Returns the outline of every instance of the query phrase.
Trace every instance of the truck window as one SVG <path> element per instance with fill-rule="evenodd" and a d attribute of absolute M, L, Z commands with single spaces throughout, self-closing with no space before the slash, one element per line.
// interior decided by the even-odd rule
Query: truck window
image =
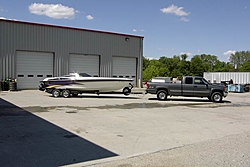
<path fill-rule="evenodd" d="M 195 84 L 204 84 L 203 80 L 201 79 L 203 78 L 195 78 L 194 83 Z"/>
<path fill-rule="evenodd" d="M 185 84 L 193 84 L 193 78 L 190 77 L 186 77 L 185 82 Z"/>

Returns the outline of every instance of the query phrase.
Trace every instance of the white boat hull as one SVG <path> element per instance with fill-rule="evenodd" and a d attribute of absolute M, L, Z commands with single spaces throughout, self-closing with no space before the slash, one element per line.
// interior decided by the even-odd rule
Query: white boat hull
<path fill-rule="evenodd" d="M 76 73 L 71 73 L 70 75 L 62 76 L 63 77 L 46 78 L 42 81 L 41 82 L 41 88 L 44 88 L 46 92 L 51 93 L 56 89 L 60 91 L 67 90 L 69 90 L 66 92 L 75 92 L 72 94 L 88 92 L 94 93 L 111 92 L 113 92 L 118 90 L 122 90 L 124 89 L 126 95 L 128 93 L 127 92 L 131 91 L 133 79 L 125 78 L 118 78 L 98 77 L 92 77 L 87 74 L 83 73 L 84 75 L 80 75 Z"/>
<path fill-rule="evenodd" d="M 120 90 L 124 88 L 125 87 L 129 87 L 131 82 L 132 81 L 106 81 L 90 82 L 77 82 L 76 80 L 76 83 L 74 83 L 67 85 L 59 85 L 55 87 L 58 89 L 66 89 L 82 91 L 88 91 L 105 92 L 110 92 Z"/>

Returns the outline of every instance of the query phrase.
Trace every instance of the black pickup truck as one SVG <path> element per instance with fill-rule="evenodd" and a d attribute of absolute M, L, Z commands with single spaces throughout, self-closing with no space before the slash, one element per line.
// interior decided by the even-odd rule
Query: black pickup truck
<path fill-rule="evenodd" d="M 195 97 L 205 97 L 214 102 L 221 102 L 223 98 L 227 96 L 228 94 L 227 86 L 215 84 L 212 84 L 207 81 L 203 77 L 195 76 L 184 76 L 181 80 L 177 80 L 175 81 L 167 79 L 153 79 L 149 82 L 146 85 L 146 93 L 155 94 L 157 95 L 157 99 L 160 100 L 166 100 L 168 95 L 169 96 L 176 96 Z"/>

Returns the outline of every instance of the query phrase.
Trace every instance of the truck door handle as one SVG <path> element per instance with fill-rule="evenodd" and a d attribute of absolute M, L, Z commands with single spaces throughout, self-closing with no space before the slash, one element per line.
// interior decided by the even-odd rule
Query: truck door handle
<path fill-rule="evenodd" d="M 196 87 L 198 86 L 193 86 Z"/>

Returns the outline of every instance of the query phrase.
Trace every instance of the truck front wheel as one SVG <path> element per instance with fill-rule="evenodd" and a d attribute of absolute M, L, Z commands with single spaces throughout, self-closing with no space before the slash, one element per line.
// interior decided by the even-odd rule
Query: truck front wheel
<path fill-rule="evenodd" d="M 160 100 L 166 100 L 168 95 L 167 91 L 163 90 L 159 90 L 157 93 L 157 99 Z"/>
<path fill-rule="evenodd" d="M 219 92 L 214 92 L 211 97 L 211 99 L 213 102 L 217 102 L 217 103 L 222 101 L 222 94 Z"/>

